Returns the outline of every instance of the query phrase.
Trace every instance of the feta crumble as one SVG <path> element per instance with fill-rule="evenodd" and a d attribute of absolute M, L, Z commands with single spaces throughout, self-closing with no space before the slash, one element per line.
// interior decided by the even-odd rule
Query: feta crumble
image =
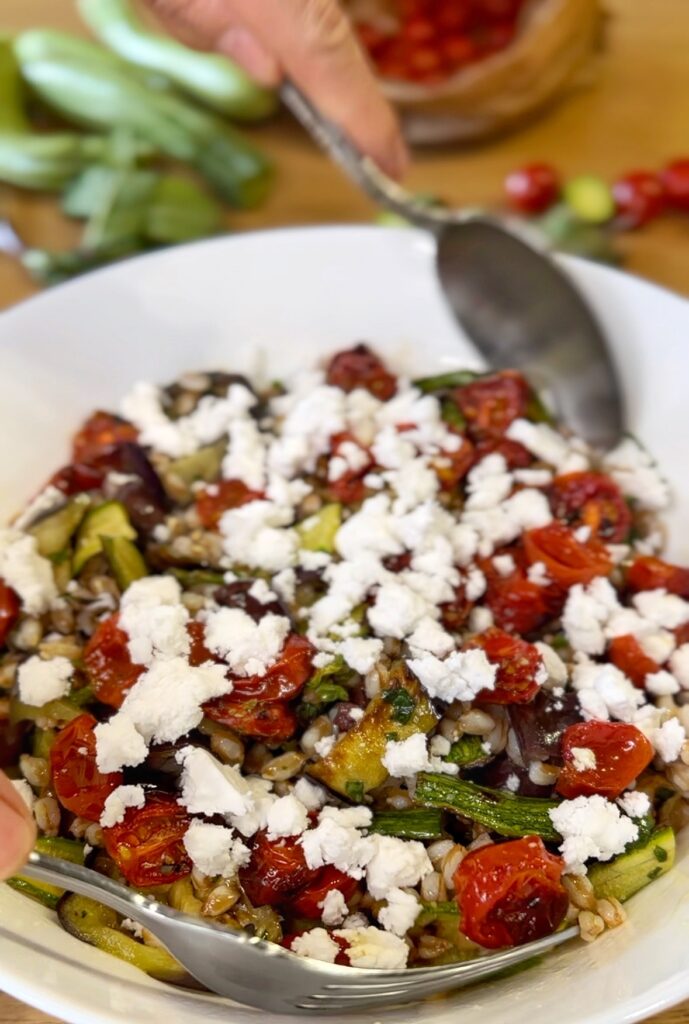
<path fill-rule="evenodd" d="M 184 846 L 196 868 L 203 874 L 210 877 L 219 876 L 230 878 L 234 877 L 239 869 L 249 862 L 251 853 L 247 846 L 236 836 L 232 830 L 220 825 L 208 823 L 195 819 L 190 824 L 183 838 Z"/>
<path fill-rule="evenodd" d="M 111 827 L 124 821 L 127 808 L 143 808 L 145 804 L 145 794 L 142 785 L 121 785 L 111 792 L 105 801 L 103 811 L 100 818 L 100 826 L 105 827 Z"/>
<path fill-rule="evenodd" d="M 19 666 L 17 673 L 19 696 L 24 703 L 33 706 L 42 706 L 51 701 L 65 696 L 69 693 L 74 669 L 72 664 L 67 658 L 60 656 L 45 661 L 36 654 Z"/>
<path fill-rule="evenodd" d="M 565 800 L 548 812 L 554 827 L 562 837 L 563 841 L 559 848 L 565 860 L 566 869 L 573 874 L 585 874 L 585 861 L 594 858 L 600 861 L 607 861 L 623 851 L 626 845 L 638 839 L 639 827 L 613 803 L 598 795 L 577 797 L 573 800 Z"/>

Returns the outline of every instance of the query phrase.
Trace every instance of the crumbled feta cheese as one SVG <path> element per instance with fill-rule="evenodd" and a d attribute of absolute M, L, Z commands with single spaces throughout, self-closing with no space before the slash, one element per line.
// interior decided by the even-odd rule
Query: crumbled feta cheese
<path fill-rule="evenodd" d="M 505 787 L 508 791 L 513 793 L 517 793 L 519 789 L 520 783 L 519 776 L 515 773 L 510 773 L 507 778 L 505 782 Z"/>
<path fill-rule="evenodd" d="M 577 439 L 567 439 L 546 423 L 533 423 L 524 419 L 516 419 L 511 423 L 506 432 L 507 438 L 520 443 L 536 458 L 552 466 L 561 473 L 588 469 L 588 459 L 583 450 L 583 443 Z"/>
<path fill-rule="evenodd" d="M 689 643 L 685 643 L 675 650 L 670 659 L 670 669 L 684 691 L 689 689 Z"/>
<path fill-rule="evenodd" d="M 409 587 L 394 578 L 379 588 L 373 605 L 368 612 L 368 622 L 378 635 L 401 639 L 413 632 L 427 615 L 428 609 L 427 602 Z"/>
<path fill-rule="evenodd" d="M 678 759 L 686 738 L 685 730 L 679 721 L 675 718 L 670 718 L 654 731 L 650 738 L 657 753 L 666 764 L 670 764 Z"/>
<path fill-rule="evenodd" d="M 180 783 L 180 803 L 184 805 L 190 813 L 212 816 L 216 814 L 241 816 L 252 808 L 252 799 L 247 782 L 241 775 L 237 768 L 221 763 L 203 748 L 187 746 L 178 751 L 176 759 L 183 767 Z"/>
<path fill-rule="evenodd" d="M 268 613 L 256 623 L 243 609 L 223 607 L 207 614 L 205 622 L 205 642 L 209 649 L 227 662 L 234 673 L 241 676 L 263 676 L 278 658 L 290 629 L 290 622 L 286 617 Z"/>
<path fill-rule="evenodd" d="M 122 769 L 126 766 L 137 766 L 145 760 L 148 750 L 146 742 L 133 723 L 126 715 L 116 714 L 106 722 L 97 724 L 94 729 L 96 744 L 96 761 L 98 769 L 105 774 Z"/>
<path fill-rule="evenodd" d="M 31 615 L 39 615 L 48 610 L 57 598 L 57 590 L 50 561 L 39 554 L 35 537 L 22 533 L 15 528 L 0 529 L 0 578 L 17 593 L 26 612 Z"/>
<path fill-rule="evenodd" d="M 328 963 L 334 963 L 341 949 L 325 929 L 318 927 L 309 930 L 294 938 L 290 947 L 292 951 L 301 957 L 316 959 Z"/>
<path fill-rule="evenodd" d="M 338 644 L 338 650 L 348 665 L 355 671 L 363 675 L 372 669 L 383 653 L 383 644 L 381 640 L 373 638 L 349 637 Z"/>
<path fill-rule="evenodd" d="M 604 457 L 603 468 L 617 483 L 625 496 L 633 498 L 640 508 L 655 511 L 665 509 L 671 500 L 669 486 L 660 473 L 656 464 L 647 451 L 632 438 L 627 438 Z"/>
<path fill-rule="evenodd" d="M 470 632 L 481 633 L 486 631 L 494 625 L 494 619 L 493 614 L 489 608 L 481 606 L 477 606 L 472 609 L 470 616 L 469 623 Z"/>
<path fill-rule="evenodd" d="M 485 576 L 481 570 L 476 567 L 472 567 L 465 576 L 464 586 L 467 600 L 475 602 L 485 593 L 487 584 Z"/>
<path fill-rule="evenodd" d="M 527 577 L 529 581 L 534 583 L 539 586 L 544 587 L 548 586 L 553 582 L 544 563 L 539 560 L 529 566 L 527 573 Z"/>
<path fill-rule="evenodd" d="M 258 492 L 264 489 L 266 481 L 265 461 L 266 457 L 266 435 L 262 434 L 252 417 L 236 419 L 228 426 L 228 447 L 222 463 L 221 471 L 223 480 L 240 480 L 250 489 Z"/>
<path fill-rule="evenodd" d="M 385 930 L 399 936 L 404 936 L 413 925 L 421 910 L 421 905 L 416 896 L 399 888 L 393 888 L 386 894 L 386 906 L 381 909 L 378 915 L 378 920 Z"/>
<path fill-rule="evenodd" d="M 478 648 L 465 651 L 454 651 L 443 661 L 430 654 L 425 654 L 418 658 L 408 659 L 407 664 L 430 696 L 450 703 L 455 700 L 472 700 L 482 689 L 494 690 L 497 671 L 497 667 L 489 662 L 484 652 Z"/>
<path fill-rule="evenodd" d="M 226 511 L 220 519 L 219 527 L 223 540 L 224 551 L 234 563 L 243 564 L 277 573 L 291 566 L 294 562 L 298 544 L 298 536 L 294 529 L 289 528 L 293 520 L 293 512 L 289 506 L 282 506 L 266 500 L 255 500 L 240 507 Z"/>
<path fill-rule="evenodd" d="M 596 768 L 597 761 L 595 753 L 591 748 L 583 747 L 572 747 L 570 752 L 572 756 L 572 765 L 576 771 L 586 771 Z"/>
<path fill-rule="evenodd" d="M 432 756 L 437 757 L 445 757 L 451 752 L 451 744 L 449 739 L 440 734 L 436 734 L 431 739 L 429 745 L 429 751 Z"/>
<path fill-rule="evenodd" d="M 398 778 L 414 775 L 421 771 L 430 770 L 430 763 L 427 748 L 427 738 L 425 733 L 418 732 L 401 741 L 388 740 L 382 760 L 384 766 L 391 776 Z"/>
<path fill-rule="evenodd" d="M 680 689 L 679 683 L 671 673 L 665 670 L 661 670 L 654 673 L 647 674 L 645 678 L 645 689 L 650 693 L 656 696 L 663 696 L 677 693 Z"/>
<path fill-rule="evenodd" d="M 625 814 L 632 818 L 642 818 L 649 814 L 651 807 L 651 803 L 647 794 L 639 791 L 626 791 L 617 801 L 617 803 Z"/>
<path fill-rule="evenodd" d="M 370 823 L 372 816 L 370 810 L 365 807 L 346 808 L 344 813 L 333 814 L 339 809 L 325 806 L 320 813 L 318 825 L 304 832 L 300 838 L 307 864 L 311 868 L 318 868 L 328 865 L 332 865 L 355 878 L 363 878 L 364 869 L 373 852 L 370 843 L 370 838 L 363 837 L 358 829 Z M 345 812 L 367 812 L 356 816 Z"/>
<path fill-rule="evenodd" d="M 111 827 L 123 821 L 127 808 L 142 808 L 145 804 L 145 794 L 142 785 L 122 785 L 113 790 L 105 800 L 103 811 L 100 818 L 100 826 L 105 827 Z"/>
<path fill-rule="evenodd" d="M 506 459 L 501 454 L 490 454 L 477 463 L 469 473 L 466 480 L 467 496 L 465 506 L 468 511 L 474 512 L 478 510 L 494 508 L 507 498 L 511 492 L 513 483 L 512 475 L 507 469 Z"/>
<path fill-rule="evenodd" d="M 121 927 L 127 931 L 133 934 L 136 939 L 143 940 L 143 927 L 137 922 L 129 918 L 124 918 L 121 922 Z"/>
<path fill-rule="evenodd" d="M 598 577 L 585 587 L 581 584 L 577 584 L 570 589 L 562 616 L 563 627 L 568 640 L 573 649 L 590 655 L 600 655 L 605 651 L 606 637 L 604 627 L 613 613 L 619 610 L 619 604 L 615 590 L 606 578 Z"/>
<path fill-rule="evenodd" d="M 268 604 L 277 600 L 277 595 L 270 588 L 264 579 L 257 577 L 252 583 L 249 589 L 248 594 L 263 605 Z"/>
<path fill-rule="evenodd" d="M 541 656 L 543 664 L 547 673 L 548 679 L 544 685 L 550 684 L 551 688 L 564 686 L 567 682 L 569 673 L 567 667 L 554 649 L 546 643 L 538 640 L 535 645 Z"/>
<path fill-rule="evenodd" d="M 600 861 L 607 861 L 624 850 L 627 844 L 637 839 L 639 834 L 638 826 L 630 818 L 623 815 L 615 804 L 598 795 L 588 797 L 580 796 L 573 800 L 565 800 L 548 812 L 553 825 L 562 837 L 563 841 L 559 848 L 565 860 L 567 870 L 574 874 L 585 874 L 585 861 L 593 858 Z"/>
<path fill-rule="evenodd" d="M 51 512 L 59 506 L 65 503 L 65 494 L 52 484 L 48 484 L 26 507 L 13 521 L 12 528 L 16 530 L 23 531 L 35 521 Z"/>
<path fill-rule="evenodd" d="M 417 885 L 423 877 L 434 870 L 424 846 L 419 841 L 406 841 L 395 837 L 374 834 L 368 837 L 371 852 L 367 859 L 366 870 L 366 881 L 369 892 L 376 899 L 386 898 L 390 889 Z"/>
<path fill-rule="evenodd" d="M 326 895 L 319 905 L 319 907 L 322 911 L 322 920 L 325 925 L 330 927 L 342 924 L 346 917 L 348 912 L 348 907 L 342 892 L 336 889 L 332 889 L 326 893 Z"/>
<path fill-rule="evenodd" d="M 504 554 L 506 555 L 495 556 L 492 561 L 495 569 L 501 577 L 507 577 L 516 571 L 516 564 L 511 554 Z"/>
<path fill-rule="evenodd" d="M 330 459 L 328 466 L 328 480 L 332 482 L 338 480 L 346 473 L 358 473 L 369 465 L 371 460 L 368 452 L 356 442 L 345 440 L 338 445 L 337 454 Z"/>
<path fill-rule="evenodd" d="M 220 875 L 226 878 L 234 877 L 239 869 L 249 862 L 251 853 L 247 846 L 235 836 L 232 830 L 220 825 L 212 824 L 193 819 L 188 828 L 183 839 L 185 848 L 196 868 L 205 875 L 212 877 Z"/>
<path fill-rule="evenodd" d="M 659 627 L 670 630 L 689 622 L 689 603 L 676 595 L 668 593 L 662 589 L 636 593 L 631 601 L 641 615 Z"/>
<path fill-rule="evenodd" d="M 243 797 L 248 808 L 243 814 L 229 814 L 228 818 L 231 825 L 245 837 L 253 836 L 257 831 L 267 828 L 267 815 L 276 798 L 272 791 L 272 782 L 258 777 L 250 776 L 241 778 L 244 785 Z"/>
<path fill-rule="evenodd" d="M 25 703 L 32 706 L 42 706 L 50 701 L 64 697 L 70 690 L 70 683 L 74 670 L 72 663 L 67 658 L 60 656 L 45 661 L 37 655 L 33 655 L 26 661 L 20 665 L 17 674 L 19 694 L 20 699 Z"/>
<path fill-rule="evenodd" d="M 592 531 L 590 526 L 586 525 L 581 525 L 573 531 L 575 539 L 580 543 L 583 544 L 587 543 L 591 537 Z"/>
<path fill-rule="evenodd" d="M 308 810 L 295 795 L 289 794 L 275 800 L 268 811 L 267 816 L 268 839 L 272 840 L 283 837 L 297 835 L 303 833 L 308 824 Z"/>
<path fill-rule="evenodd" d="M 11 783 L 26 806 L 31 811 L 33 808 L 35 801 L 33 790 L 27 781 L 23 779 L 13 779 Z"/>
<path fill-rule="evenodd" d="M 296 574 L 294 568 L 288 568 L 282 570 L 275 575 L 272 580 L 272 585 L 277 593 L 287 604 L 291 604 L 295 601 L 296 591 Z"/>
<path fill-rule="evenodd" d="M 317 811 L 321 809 L 327 800 L 327 795 L 325 790 L 319 785 L 312 782 L 305 777 L 300 777 L 295 784 L 294 791 L 296 798 L 310 811 Z"/>
<path fill-rule="evenodd" d="M 408 646 L 413 649 L 414 653 L 420 653 L 427 652 L 441 658 L 447 656 L 454 648 L 455 644 L 451 635 L 445 631 L 439 623 L 429 617 L 424 617 L 407 639 Z"/>
<path fill-rule="evenodd" d="M 336 736 L 332 734 L 321 737 L 314 745 L 315 754 L 316 753 L 322 758 L 326 758 L 332 750 L 336 741 Z"/>
<path fill-rule="evenodd" d="M 525 468 L 523 469 L 514 469 L 513 474 L 515 482 L 530 487 L 546 487 L 553 481 L 553 473 L 545 469 L 535 469 Z"/>
<path fill-rule="evenodd" d="M 150 666 L 156 658 L 168 658 L 183 657 L 189 654 L 190 642 L 186 628 L 190 614 L 181 602 L 181 587 L 177 580 L 169 576 L 151 576 L 136 581 L 129 586 L 121 597 L 119 627 L 129 636 L 128 649 L 133 662 L 140 665 Z"/>
<path fill-rule="evenodd" d="M 347 952 L 351 965 L 358 968 L 399 969 L 406 967 L 409 953 L 409 948 L 403 939 L 389 932 L 383 931 L 373 926 L 350 929 L 346 928 L 337 930 L 334 934 L 350 943 Z"/>
<path fill-rule="evenodd" d="M 601 664 L 589 661 L 585 657 L 580 656 L 573 670 L 572 679 L 572 686 L 578 693 L 579 702 L 585 719 L 597 718 L 604 719 L 612 718 L 625 722 L 632 722 L 637 708 L 644 703 L 644 695 L 617 667 L 609 663 Z"/>
<path fill-rule="evenodd" d="M 658 630 L 638 637 L 639 643 L 645 655 L 657 662 L 659 666 L 665 664 L 671 656 L 676 647 L 676 639 L 673 633 L 668 630 Z"/>

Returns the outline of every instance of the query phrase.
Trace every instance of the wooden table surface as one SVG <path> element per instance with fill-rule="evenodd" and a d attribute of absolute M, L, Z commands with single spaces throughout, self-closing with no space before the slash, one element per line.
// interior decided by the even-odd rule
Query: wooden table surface
<path fill-rule="evenodd" d="M 448 149 L 418 154 L 408 183 L 415 189 L 438 194 L 457 203 L 495 203 L 506 171 L 529 159 L 551 159 L 568 175 L 589 171 L 611 177 L 628 169 L 659 166 L 670 157 L 689 153 L 689 0 L 605 0 L 611 14 L 606 51 L 588 85 L 516 135 L 468 149 Z M 372 209 L 309 144 L 295 126 L 282 119 L 260 131 L 262 143 L 275 157 L 280 172 L 273 195 L 262 210 L 229 218 L 233 227 L 246 228 L 310 223 L 367 221 Z M 689 296 L 689 218 L 667 217 L 624 239 L 627 268 Z M 26 243 L 58 247 L 73 245 L 76 230 L 58 215 L 51 199 L 21 197 L 0 190 L 0 216 L 10 216 Z M 72 0 L 1 0 L 0 31 L 44 24 L 78 30 L 78 23 Z M 0 255 L 0 310 L 30 295 L 35 290 L 19 268 Z M 55 1020 L 0 994 L 0 1024 L 48 1024 Z M 689 1024 L 689 1003 L 652 1019 L 654 1024 Z"/>

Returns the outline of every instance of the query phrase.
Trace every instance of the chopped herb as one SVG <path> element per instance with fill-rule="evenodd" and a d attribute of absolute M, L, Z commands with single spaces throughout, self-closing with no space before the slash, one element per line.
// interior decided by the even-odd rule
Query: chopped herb
<path fill-rule="evenodd" d="M 460 370 L 418 379 L 413 382 L 414 386 L 424 393 L 431 393 L 444 390 L 466 386 L 474 381 L 483 375 L 475 371 L 465 370 Z"/>
<path fill-rule="evenodd" d="M 362 802 L 364 797 L 364 786 L 362 781 L 358 780 L 350 780 L 346 782 L 345 789 L 347 795 L 353 802 Z"/>
<path fill-rule="evenodd" d="M 464 735 L 459 740 L 452 744 L 449 754 L 446 755 L 445 760 L 463 767 L 472 767 L 483 764 L 492 759 L 492 754 L 486 752 L 481 737 L 470 735 Z"/>
<path fill-rule="evenodd" d="M 668 858 L 668 852 L 664 848 L 660 846 L 656 846 L 653 850 L 654 857 L 661 863 L 665 862 Z"/>
<path fill-rule="evenodd" d="M 443 421 L 451 427 L 459 431 L 463 430 L 466 426 L 466 420 L 456 403 L 450 398 L 444 398 L 441 402 L 441 417 Z"/>
<path fill-rule="evenodd" d="M 341 656 L 337 656 L 331 663 L 316 671 L 305 687 L 302 703 L 299 708 L 300 717 L 304 720 L 308 720 L 318 715 L 328 706 L 338 701 L 347 700 L 349 696 L 349 692 L 345 685 L 350 681 L 354 674 Z"/>
<path fill-rule="evenodd" d="M 395 741 L 395 742 L 399 740 L 399 733 L 393 731 L 385 734 L 386 741 Z"/>
<path fill-rule="evenodd" d="M 659 866 L 649 871 L 647 876 L 650 881 L 654 880 L 662 874 L 662 870 Z"/>
<path fill-rule="evenodd" d="M 401 687 L 388 690 L 383 693 L 383 697 L 386 702 L 392 705 L 394 709 L 391 715 L 392 720 L 404 724 L 408 723 L 413 715 L 416 704 L 414 700 L 407 690 Z"/>

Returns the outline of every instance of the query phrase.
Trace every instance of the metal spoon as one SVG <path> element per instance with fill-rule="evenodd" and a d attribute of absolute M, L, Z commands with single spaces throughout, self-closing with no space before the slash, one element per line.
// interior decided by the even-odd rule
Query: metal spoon
<path fill-rule="evenodd" d="M 543 240 L 514 219 L 497 220 L 475 211 L 450 211 L 426 206 L 378 169 L 371 159 L 361 154 L 336 126 L 321 115 L 305 95 L 289 81 L 282 86 L 282 100 L 322 148 L 373 201 L 437 236 L 436 264 L 443 291 L 455 317 L 491 367 L 520 369 L 550 393 L 556 411 L 568 427 L 594 446 L 611 447 L 618 442 L 624 428 L 623 400 L 617 374 L 602 332 L 586 302 L 563 269 L 546 253 Z"/>

